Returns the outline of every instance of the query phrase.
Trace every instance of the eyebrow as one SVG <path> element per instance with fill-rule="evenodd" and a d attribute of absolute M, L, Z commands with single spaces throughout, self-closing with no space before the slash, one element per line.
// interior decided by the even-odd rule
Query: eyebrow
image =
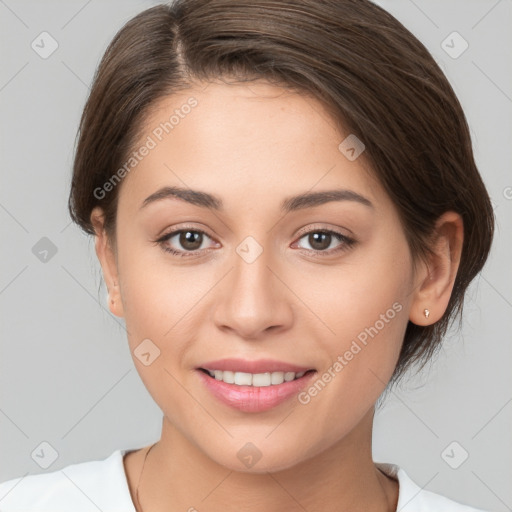
<path fill-rule="evenodd" d="M 356 202 L 371 208 L 375 208 L 370 200 L 363 196 L 353 191 L 345 189 L 335 189 L 317 192 L 308 192 L 287 198 L 281 203 L 281 211 L 286 213 L 316 206 L 335 201 L 351 201 Z M 146 198 L 142 204 L 141 209 L 155 202 L 166 199 L 178 199 L 200 207 L 206 208 L 211 210 L 220 211 L 224 210 L 223 202 L 221 198 L 206 192 L 188 189 L 175 186 L 167 186 L 161 188 Z"/>

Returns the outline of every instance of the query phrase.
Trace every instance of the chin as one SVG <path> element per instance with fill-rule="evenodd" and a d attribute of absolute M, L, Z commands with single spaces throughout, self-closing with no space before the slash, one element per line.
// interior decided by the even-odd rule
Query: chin
<path fill-rule="evenodd" d="M 216 462 L 221 465 L 230 470 L 242 473 L 251 474 L 261 474 L 274 473 L 292 468 L 304 460 L 296 456 L 284 458 L 276 455 L 277 456 L 263 456 L 252 466 L 246 465 L 237 458 L 231 458 L 227 459 L 224 457 L 222 458 L 226 460 L 217 460 Z"/>
<path fill-rule="evenodd" d="M 233 471 L 250 474 L 260 474 L 273 473 L 289 469 L 303 462 L 322 450 L 317 444 L 313 447 L 306 445 L 299 435 L 287 436 L 288 439 L 296 439 L 297 442 L 289 443 L 283 442 L 283 438 L 270 441 L 264 438 L 267 432 L 257 440 L 249 441 L 236 439 L 232 439 L 227 443 L 218 443 L 213 451 L 211 444 L 202 452 L 213 462 Z"/>

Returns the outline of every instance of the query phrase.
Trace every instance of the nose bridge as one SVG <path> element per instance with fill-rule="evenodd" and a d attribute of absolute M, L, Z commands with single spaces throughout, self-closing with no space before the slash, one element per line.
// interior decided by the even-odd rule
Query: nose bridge
<path fill-rule="evenodd" d="M 235 254 L 233 260 L 234 267 L 231 278 L 231 284 L 234 297 L 240 306 L 242 311 L 245 307 L 249 310 L 253 307 L 262 307 L 262 301 L 268 302 L 271 301 L 272 290 L 274 289 L 273 283 L 270 282 L 273 277 L 268 267 L 270 266 L 272 258 L 270 247 L 265 247 L 252 236 L 247 236 L 235 249 Z"/>
<path fill-rule="evenodd" d="M 237 245 L 232 260 L 233 267 L 227 278 L 228 293 L 223 294 L 224 299 L 222 303 L 217 304 L 215 316 L 218 326 L 228 327 L 238 332 L 241 337 L 256 337 L 263 331 L 271 327 L 282 326 L 290 321 L 291 312 L 286 302 L 285 293 L 280 288 L 280 284 L 271 270 L 273 257 L 270 247 L 266 248 L 252 236 L 248 236 Z"/>

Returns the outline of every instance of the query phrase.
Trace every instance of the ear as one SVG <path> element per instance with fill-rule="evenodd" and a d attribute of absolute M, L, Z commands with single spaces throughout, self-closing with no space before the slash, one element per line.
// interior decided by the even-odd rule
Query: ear
<path fill-rule="evenodd" d="M 115 252 L 108 238 L 104 225 L 104 211 L 99 207 L 95 207 L 91 214 L 91 222 L 95 231 L 95 248 L 97 256 L 101 265 L 104 278 L 109 294 L 108 305 L 111 312 L 118 317 L 123 317 L 124 313 L 121 298 L 116 257 Z"/>
<path fill-rule="evenodd" d="M 425 262 L 418 264 L 416 286 L 409 316 L 410 321 L 416 325 L 425 326 L 437 322 L 445 313 L 453 288 L 461 257 L 464 233 L 461 215 L 451 211 L 445 213 L 437 220 L 431 246 L 432 253 Z M 424 313 L 428 310 L 428 316 Z"/>

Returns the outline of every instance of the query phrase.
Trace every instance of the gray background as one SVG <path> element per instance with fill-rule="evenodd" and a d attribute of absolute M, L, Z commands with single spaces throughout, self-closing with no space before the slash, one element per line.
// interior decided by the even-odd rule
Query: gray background
<path fill-rule="evenodd" d="M 69 222 L 67 203 L 75 133 L 95 68 L 114 33 L 131 17 L 159 1 L 30 1 L 0 0 L 2 64 L 0 73 L 1 143 L 0 219 L 2 240 L 0 287 L 1 334 L 0 379 L 0 481 L 45 471 L 30 454 L 45 440 L 59 455 L 46 471 L 54 471 L 72 463 L 105 458 L 118 448 L 137 448 L 160 438 L 161 414 L 141 382 L 131 359 L 122 321 L 109 313 L 93 242 Z M 512 8 L 511 0 L 379 0 L 379 4 L 391 12 L 426 45 L 449 78 L 465 110 L 471 129 L 477 162 L 491 196 L 497 219 L 496 239 L 489 262 L 469 290 L 463 330 L 451 332 L 435 364 L 420 374 L 411 373 L 407 385 L 391 393 L 376 418 L 374 441 L 375 460 L 399 463 L 421 487 L 493 511 L 512 510 L 512 501 L 512 405 L 511 338 L 512 278 L 510 267 L 512 220 L 511 126 Z M 30 46 L 43 30 L 49 32 L 60 46 L 51 56 L 44 60 Z M 469 48 L 455 60 L 440 45 L 455 30 L 469 43 Z M 57 252 L 42 262 L 33 248 L 43 236 L 51 240 Z M 452 469 L 462 461 L 466 451 L 469 456 L 457 469 Z M 454 51 L 461 48 L 460 41 L 453 42 Z"/>

